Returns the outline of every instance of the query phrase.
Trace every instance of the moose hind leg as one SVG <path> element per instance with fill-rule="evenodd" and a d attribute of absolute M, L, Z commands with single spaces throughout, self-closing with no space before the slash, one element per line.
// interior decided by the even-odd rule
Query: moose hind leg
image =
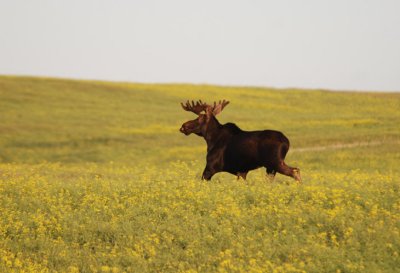
<path fill-rule="evenodd" d="M 298 168 L 294 168 L 287 165 L 282 161 L 277 168 L 277 172 L 278 172 L 285 175 L 289 176 L 295 179 L 297 182 L 302 183 L 301 177 L 300 175 L 300 171 Z"/>
<path fill-rule="evenodd" d="M 237 179 L 239 180 L 241 178 L 245 180 L 246 180 L 247 172 L 238 172 L 237 175 Z"/>
<path fill-rule="evenodd" d="M 274 179 L 276 174 L 276 170 L 271 168 L 272 167 L 266 167 L 266 171 L 267 179 L 271 182 L 273 182 Z"/>

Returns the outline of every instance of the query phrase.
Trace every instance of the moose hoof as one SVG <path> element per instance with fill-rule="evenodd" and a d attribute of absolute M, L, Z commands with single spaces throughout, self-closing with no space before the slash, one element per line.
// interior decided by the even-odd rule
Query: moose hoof
<path fill-rule="evenodd" d="M 302 184 L 302 178 L 301 180 L 300 170 L 296 168 L 296 169 L 293 170 L 293 178 L 300 184 Z"/>

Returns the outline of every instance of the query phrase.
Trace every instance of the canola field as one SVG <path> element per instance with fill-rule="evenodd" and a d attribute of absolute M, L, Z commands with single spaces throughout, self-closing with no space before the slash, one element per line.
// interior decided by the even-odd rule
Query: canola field
<path fill-rule="evenodd" d="M 153 85 L 10 77 L 0 78 L 0 245 L 0 272 L 397 272 L 400 265 L 400 184 L 398 166 L 400 162 L 400 94 L 330 92 L 319 90 L 285 90 L 185 85 Z M 263 169 L 250 172 L 246 181 L 224 173 L 218 174 L 208 183 L 200 180 L 205 162 L 205 142 L 197 136 L 184 137 L 178 130 L 181 124 L 195 116 L 180 109 L 179 102 L 199 98 L 208 101 L 227 99 L 231 101 L 219 118 L 220 122 L 234 122 L 244 130 L 275 129 L 283 131 L 292 142 L 286 161 L 302 170 L 303 184 L 299 185 L 290 178 L 278 174 L 273 182 L 267 180 Z"/>

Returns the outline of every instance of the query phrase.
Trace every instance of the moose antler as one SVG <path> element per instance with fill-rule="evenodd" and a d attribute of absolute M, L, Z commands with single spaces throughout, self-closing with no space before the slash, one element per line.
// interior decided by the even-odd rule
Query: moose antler
<path fill-rule="evenodd" d="M 182 108 L 186 111 L 190 111 L 196 114 L 200 114 L 202 111 L 206 111 L 207 107 L 209 107 L 209 105 L 205 103 L 204 103 L 200 100 L 195 103 L 194 101 L 189 102 L 189 99 L 186 103 L 186 104 L 181 103 Z"/>
<path fill-rule="evenodd" d="M 200 100 L 195 103 L 194 101 L 189 102 L 189 99 L 185 104 L 181 103 L 182 108 L 187 111 L 190 111 L 196 114 L 200 114 L 203 111 L 210 113 L 212 113 L 214 116 L 220 113 L 229 102 L 230 101 L 223 100 L 218 102 L 218 105 L 215 101 L 213 105 L 208 105 L 208 104 L 204 102 L 204 103 Z"/>
<path fill-rule="evenodd" d="M 214 115 L 216 115 L 220 113 L 224 108 L 228 103 L 229 105 L 229 101 L 223 100 L 222 101 L 220 100 L 218 104 L 215 102 L 214 101 L 214 106 L 212 107 L 212 111 Z"/>

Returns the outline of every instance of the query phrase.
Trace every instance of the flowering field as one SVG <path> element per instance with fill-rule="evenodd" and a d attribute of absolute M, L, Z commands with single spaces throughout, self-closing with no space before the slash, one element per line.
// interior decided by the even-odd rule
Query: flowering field
<path fill-rule="evenodd" d="M 43 164 L 34 166 L 16 165 L 1 165 L 0 204 L 0 249 L 1 253 L 0 272 L 14 271 L 105 272 L 198 272 L 319 272 L 323 271 L 330 272 L 394 272 L 399 264 L 400 213 L 399 184 L 392 175 L 356 171 L 327 173 L 309 172 L 304 175 L 305 184 L 300 186 L 289 180 L 283 179 L 275 183 L 266 182 L 261 174 L 250 181 L 237 180 L 229 176 L 221 176 L 211 183 L 205 183 L 194 177 L 193 167 L 183 163 L 175 163 L 162 172 L 153 167 L 136 168 L 111 165 L 103 166 L 91 165 L 74 167 L 57 164 Z"/>
<path fill-rule="evenodd" d="M 181 85 L 152 85 L 88 82 L 47 79 L 0 77 L 0 208 L 0 272 L 396 272 L 400 266 L 400 174 L 398 167 L 400 160 L 400 94 L 340 93 L 316 91 Z M 292 142 L 286 162 L 301 169 L 303 185 L 279 174 L 273 182 L 267 180 L 263 169 L 250 172 L 246 181 L 227 174 L 216 174 L 209 183 L 199 180 L 204 167 L 205 142 L 196 136 L 185 137 L 177 131 L 181 124 L 194 116 L 181 110 L 178 102 L 188 99 L 202 98 L 208 101 L 224 98 L 232 101 L 220 118 L 221 123 L 232 121 L 245 130 L 271 128 L 283 131 Z"/>

